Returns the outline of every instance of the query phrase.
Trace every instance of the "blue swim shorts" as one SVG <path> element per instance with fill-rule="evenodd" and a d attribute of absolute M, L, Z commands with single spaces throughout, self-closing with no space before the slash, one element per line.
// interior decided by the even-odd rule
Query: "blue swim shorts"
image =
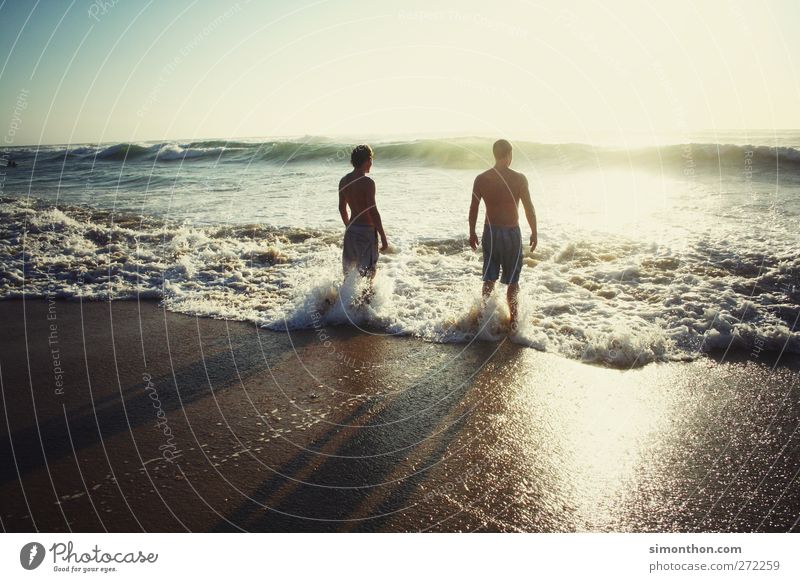
<path fill-rule="evenodd" d="M 350 224 L 346 229 L 344 237 L 342 258 L 343 270 L 346 276 L 352 269 L 357 269 L 362 276 L 369 276 L 374 275 L 378 258 L 378 242 L 376 229 L 370 224 Z"/>
<path fill-rule="evenodd" d="M 494 226 L 485 222 L 482 238 L 483 258 L 483 281 L 496 281 L 502 272 L 501 283 L 506 284 L 518 283 L 521 271 L 523 259 L 521 239 L 521 232 L 519 226 L 508 227 L 504 226 Z"/>

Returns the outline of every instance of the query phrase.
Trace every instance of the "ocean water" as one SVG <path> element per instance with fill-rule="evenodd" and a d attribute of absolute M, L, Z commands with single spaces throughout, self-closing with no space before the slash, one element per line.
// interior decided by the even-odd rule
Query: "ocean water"
<path fill-rule="evenodd" d="M 473 177 L 491 164 L 491 139 L 373 140 L 378 201 L 391 248 L 380 260 L 372 301 L 362 302 L 363 281 L 342 279 L 340 258 L 343 229 L 337 210 L 337 182 L 347 170 L 351 144 L 323 138 L 19 147 L 3 154 L 18 166 L 0 168 L 0 298 L 52 296 L 88 300 L 158 298 L 171 310 L 194 315 L 249 321 L 274 331 L 356 324 L 373 333 L 409 335 L 436 342 L 496 341 L 506 336 L 508 314 L 501 295 L 483 308 L 480 301 L 481 256 L 467 245 L 467 214 Z M 521 328 L 512 341 L 589 362 L 616 367 L 640 366 L 655 361 L 688 360 L 715 349 L 752 353 L 800 353 L 800 257 L 800 133 L 776 135 L 725 134 L 657 144 L 555 143 L 515 142 L 514 168 L 527 174 L 539 222 L 539 248 L 525 254 L 521 283 Z M 522 218 L 524 240 L 530 231 Z"/>

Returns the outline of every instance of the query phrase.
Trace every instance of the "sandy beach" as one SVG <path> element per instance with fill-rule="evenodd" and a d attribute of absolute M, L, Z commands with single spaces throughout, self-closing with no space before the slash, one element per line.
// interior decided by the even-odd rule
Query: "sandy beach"
<path fill-rule="evenodd" d="M 720 354 L 688 363 L 652 364 L 628 371 L 593 366 L 501 341 L 441 345 L 338 326 L 283 334 L 247 324 L 167 313 L 155 302 L 10 301 L 0 302 L 2 399 L 2 527 L 7 531 L 513 531 L 542 532 L 605 531 L 787 531 L 796 527 L 800 509 L 797 363 L 785 359 L 775 368 L 765 355 L 720 361 Z"/>

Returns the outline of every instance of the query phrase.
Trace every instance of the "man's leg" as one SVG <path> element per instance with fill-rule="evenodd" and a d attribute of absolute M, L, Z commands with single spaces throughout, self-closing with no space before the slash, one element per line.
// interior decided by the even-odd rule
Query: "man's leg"
<path fill-rule="evenodd" d="M 503 272 L 504 276 L 501 282 L 507 283 L 507 299 L 510 315 L 510 326 L 512 332 L 516 332 L 518 324 L 518 295 L 519 287 L 518 283 L 521 272 L 523 258 L 523 254 L 521 242 L 521 234 L 518 226 L 508 231 L 504 256 Z"/>
<path fill-rule="evenodd" d="M 484 281 L 482 291 L 482 308 L 485 308 L 487 302 L 493 291 L 495 285 L 495 281 Z"/>
<path fill-rule="evenodd" d="M 496 281 L 500 274 L 500 264 L 496 261 L 492 255 L 492 250 L 494 247 L 494 243 L 491 238 L 491 230 L 485 228 L 482 237 L 482 247 L 483 261 L 482 276 L 483 280 L 482 297 L 482 310 L 485 309 L 487 302 L 493 291 Z"/>
<path fill-rule="evenodd" d="M 365 304 L 370 304 L 374 294 L 373 285 L 376 272 L 376 268 L 371 268 L 365 272 L 362 276 L 367 279 L 367 286 L 364 290 L 362 297 Z"/>
<path fill-rule="evenodd" d="M 507 297 L 510 313 L 510 324 L 514 330 L 517 326 L 518 298 L 519 285 L 516 283 L 512 283 L 508 285 L 507 292 Z"/>
<path fill-rule="evenodd" d="M 373 286 L 379 257 L 377 232 L 375 234 L 374 241 L 370 244 L 365 257 L 362 257 L 361 264 L 360 273 L 362 277 L 367 279 L 367 285 L 363 293 L 362 298 L 366 304 L 370 304 L 374 294 Z"/>

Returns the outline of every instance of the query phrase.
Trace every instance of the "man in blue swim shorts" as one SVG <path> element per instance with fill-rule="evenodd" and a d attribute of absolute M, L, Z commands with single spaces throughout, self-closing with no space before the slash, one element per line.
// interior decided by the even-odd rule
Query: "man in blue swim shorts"
<path fill-rule="evenodd" d="M 518 208 L 521 200 L 531 230 L 530 249 L 535 250 L 538 241 L 536 216 L 529 192 L 527 178 L 522 174 L 511 169 L 512 147 L 508 140 L 500 139 L 493 144 L 495 163 L 493 167 L 477 176 L 474 183 L 469 213 L 470 245 L 474 251 L 480 243 L 483 249 L 483 294 L 484 300 L 490 296 L 498 279 L 507 286 L 507 295 L 512 329 L 516 329 L 517 325 L 519 280 L 523 256 L 519 223 Z M 481 199 L 485 202 L 486 213 L 483 233 L 480 242 L 476 230 L 476 226 Z"/>

